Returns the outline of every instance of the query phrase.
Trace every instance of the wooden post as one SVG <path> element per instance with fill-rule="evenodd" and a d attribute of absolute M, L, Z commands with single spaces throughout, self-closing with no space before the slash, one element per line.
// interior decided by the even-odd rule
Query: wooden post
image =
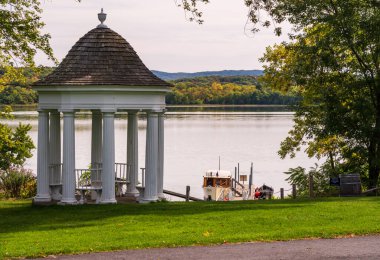
<path fill-rule="evenodd" d="M 280 188 L 280 198 L 283 199 L 284 199 L 284 188 Z"/>
<path fill-rule="evenodd" d="M 297 194 L 296 189 L 296 184 L 293 184 L 292 187 L 292 198 L 295 199 L 296 199 L 296 192 Z"/>
<path fill-rule="evenodd" d="M 240 181 L 240 163 L 238 163 L 238 176 L 236 177 L 238 177 L 237 181 Z"/>
<path fill-rule="evenodd" d="M 310 198 L 313 198 L 314 196 L 314 189 L 313 185 L 314 187 L 313 175 L 311 174 L 309 174 L 309 194 Z"/>
<path fill-rule="evenodd" d="M 190 186 L 186 186 L 186 202 L 189 202 L 190 192 Z"/>
<path fill-rule="evenodd" d="M 252 189 L 253 173 L 253 163 L 251 163 L 250 173 L 249 180 L 249 196 L 253 195 L 252 194 Z"/>

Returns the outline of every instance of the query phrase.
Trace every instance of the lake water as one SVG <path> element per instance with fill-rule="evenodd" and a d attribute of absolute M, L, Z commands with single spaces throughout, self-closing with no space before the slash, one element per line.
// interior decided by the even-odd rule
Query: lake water
<path fill-rule="evenodd" d="M 204 173 L 209 169 L 217 169 L 219 155 L 221 159 L 221 169 L 234 172 L 234 168 L 240 162 L 240 174 L 249 174 L 251 162 L 253 163 L 253 182 L 256 186 L 260 186 L 264 183 L 273 187 L 276 193 L 281 188 L 290 189 L 290 185 L 285 180 L 287 176 L 283 172 L 290 168 L 299 166 L 308 167 L 313 166 L 316 161 L 308 159 L 306 155 L 301 153 L 294 159 L 281 160 L 277 153 L 281 142 L 287 135 L 293 124 L 293 113 L 285 111 L 276 112 L 277 108 L 271 108 L 253 107 L 234 110 L 219 107 L 206 109 L 202 108 L 195 109 L 170 108 L 166 115 L 165 124 L 165 150 L 164 189 L 185 193 L 186 184 L 191 186 L 191 195 L 202 198 L 203 192 L 201 187 Z M 90 162 L 91 142 L 91 119 L 89 114 L 79 114 L 76 119 L 76 168 L 87 168 Z M 127 117 L 119 114 L 115 122 L 116 140 L 116 162 L 126 162 Z M 20 122 L 32 124 L 31 136 L 37 144 L 37 112 L 16 112 L 16 119 L 11 124 L 16 125 Z M 143 115 L 139 117 L 139 167 L 145 167 L 145 145 L 146 119 Z M 26 167 L 36 172 L 36 150 L 34 156 L 26 162 Z"/>

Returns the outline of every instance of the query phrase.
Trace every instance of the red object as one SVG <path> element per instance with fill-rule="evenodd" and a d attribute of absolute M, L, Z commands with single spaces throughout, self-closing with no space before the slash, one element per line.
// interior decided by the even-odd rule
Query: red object
<path fill-rule="evenodd" d="M 257 191 L 255 193 L 255 198 L 259 198 L 261 194 L 261 192 Z"/>

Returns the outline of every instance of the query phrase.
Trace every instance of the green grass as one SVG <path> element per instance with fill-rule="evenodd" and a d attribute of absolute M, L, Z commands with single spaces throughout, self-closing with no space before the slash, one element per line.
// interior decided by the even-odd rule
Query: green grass
<path fill-rule="evenodd" d="M 45 207 L 32 206 L 30 201 L 0 201 L 0 258 L 45 256 L 52 254 L 73 254 L 77 253 L 151 247 L 166 247 L 213 244 L 252 241 L 266 241 L 321 237 L 325 238 L 349 235 L 353 234 L 358 235 L 380 233 L 380 197 L 364 197 L 362 198 L 338 198 L 307 200 L 240 201 L 241 202 L 215 203 L 196 202 L 192 203 L 168 203 L 113 205 L 55 206 Z"/>

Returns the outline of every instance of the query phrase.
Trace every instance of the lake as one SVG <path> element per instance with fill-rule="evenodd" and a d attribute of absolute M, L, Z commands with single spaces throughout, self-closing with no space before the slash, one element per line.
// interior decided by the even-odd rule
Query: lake
<path fill-rule="evenodd" d="M 236 166 L 240 162 L 240 174 L 249 174 L 251 162 L 253 163 L 253 182 L 256 186 L 260 186 L 264 183 L 273 187 L 276 193 L 281 188 L 287 190 L 291 187 L 285 180 L 287 176 L 283 172 L 292 167 L 302 166 L 308 168 L 318 161 L 309 159 L 305 154 L 301 153 L 294 159 L 280 159 L 277 153 L 281 142 L 287 135 L 293 124 L 293 113 L 277 107 L 247 106 L 236 108 L 215 106 L 213 107 L 194 107 L 190 108 L 178 107 L 169 108 L 165 120 L 165 151 L 164 188 L 173 191 L 184 193 L 186 185 L 191 185 L 191 196 L 203 198 L 202 182 L 205 171 L 211 169 L 218 169 L 219 157 L 220 156 L 222 170 L 230 170 L 232 174 Z M 76 168 L 87 168 L 90 162 L 91 142 L 91 118 L 89 113 L 79 113 L 76 118 Z M 116 142 L 116 162 L 126 162 L 127 116 L 120 113 L 115 120 Z M 32 124 L 31 136 L 37 144 L 37 112 L 15 112 L 16 118 L 11 124 L 16 125 L 20 122 Z M 139 118 L 139 167 L 145 167 L 145 145 L 146 119 L 142 114 Z M 26 161 L 26 167 L 36 172 L 36 150 L 34 156 Z"/>

